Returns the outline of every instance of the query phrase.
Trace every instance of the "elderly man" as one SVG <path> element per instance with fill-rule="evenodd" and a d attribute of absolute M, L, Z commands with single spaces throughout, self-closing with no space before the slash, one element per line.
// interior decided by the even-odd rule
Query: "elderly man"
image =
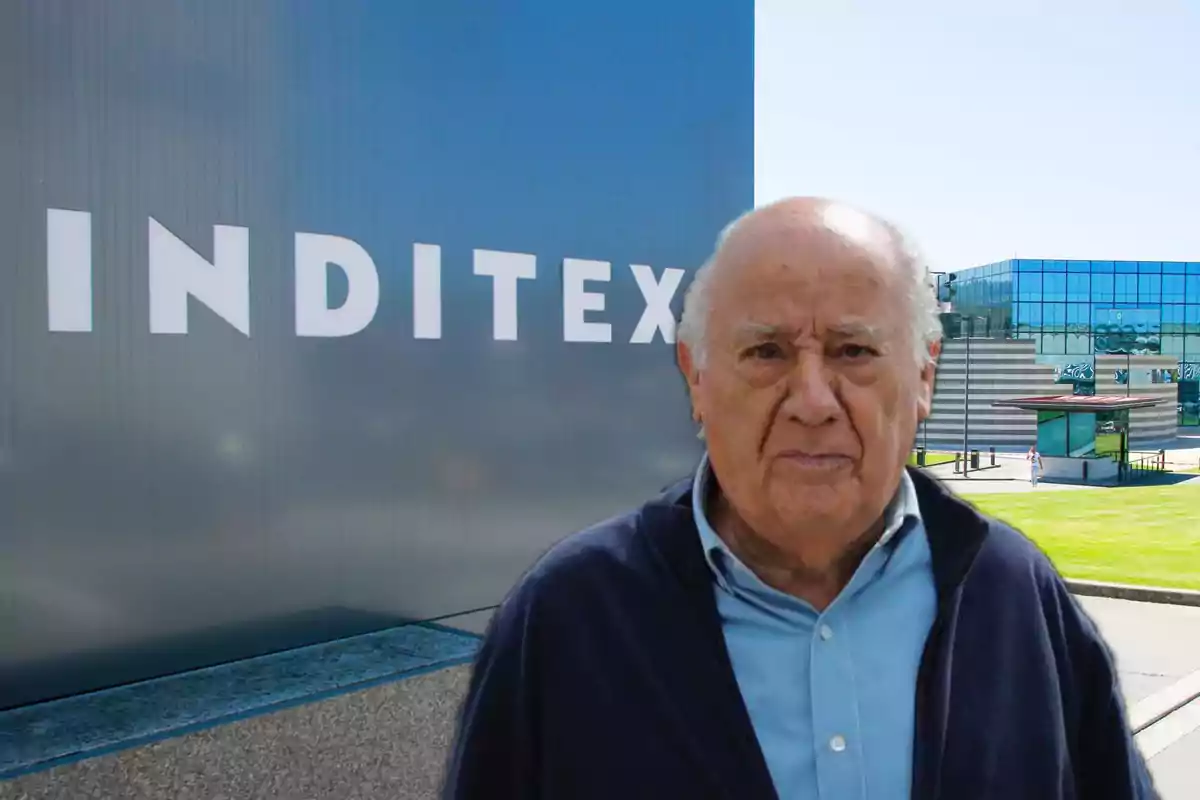
<path fill-rule="evenodd" d="M 1149 776 L 1130 735 L 1110 653 L 1043 554 L 1021 534 L 955 499 L 927 476 L 904 468 L 918 425 L 929 413 L 941 330 L 927 273 L 892 226 L 848 206 L 817 199 L 792 199 L 755 210 L 730 225 L 689 289 L 679 332 L 678 358 L 708 450 L 694 477 L 639 509 L 563 540 L 534 566 L 497 611 L 478 657 L 449 764 L 446 791 L 451 798 L 682 798 L 874 800 L 909 798 L 1028 800 L 1154 797 Z"/>

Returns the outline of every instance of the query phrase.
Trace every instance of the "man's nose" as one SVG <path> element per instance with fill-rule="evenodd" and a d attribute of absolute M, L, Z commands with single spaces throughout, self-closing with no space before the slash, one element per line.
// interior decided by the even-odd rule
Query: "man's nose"
<path fill-rule="evenodd" d="M 790 418 L 806 426 L 817 427 L 828 423 L 838 418 L 843 411 L 834 384 L 835 377 L 825 363 L 824 358 L 816 354 L 804 354 L 797 361 L 788 381 L 787 392 L 782 409 Z"/>

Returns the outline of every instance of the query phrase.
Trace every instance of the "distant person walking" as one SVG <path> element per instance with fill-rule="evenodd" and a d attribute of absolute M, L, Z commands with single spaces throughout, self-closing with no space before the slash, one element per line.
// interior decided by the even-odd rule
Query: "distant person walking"
<path fill-rule="evenodd" d="M 1034 444 L 1029 450 L 1026 457 L 1030 464 L 1030 477 L 1031 485 L 1035 488 L 1037 487 L 1042 465 L 1041 460 L 1041 456 Z"/>

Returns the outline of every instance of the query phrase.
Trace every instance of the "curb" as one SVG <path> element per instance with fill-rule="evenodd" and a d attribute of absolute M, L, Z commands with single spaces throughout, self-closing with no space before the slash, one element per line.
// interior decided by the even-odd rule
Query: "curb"
<path fill-rule="evenodd" d="M 1137 586 L 1067 579 L 1066 583 L 1070 592 L 1077 595 L 1104 597 L 1134 601 L 1200 607 L 1200 591 L 1155 587 Z"/>
<path fill-rule="evenodd" d="M 1200 697 L 1200 669 L 1145 698 L 1133 706 L 1128 713 L 1131 728 L 1135 734 L 1140 733 Z"/>

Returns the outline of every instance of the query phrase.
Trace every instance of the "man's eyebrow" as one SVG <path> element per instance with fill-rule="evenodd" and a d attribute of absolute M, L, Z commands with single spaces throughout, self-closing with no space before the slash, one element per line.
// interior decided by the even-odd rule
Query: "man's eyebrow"
<path fill-rule="evenodd" d="M 874 340 L 881 338 L 881 330 L 876 326 L 866 322 L 850 321 L 827 327 L 827 332 L 832 335 L 843 338 L 864 338 Z"/>
<path fill-rule="evenodd" d="M 733 331 L 738 340 L 753 340 L 792 339 L 796 334 L 795 330 L 787 326 L 753 321 L 749 320 L 738 324 Z M 883 337 L 882 329 L 865 321 L 852 320 L 825 327 L 825 334 L 831 337 L 842 339 L 857 338 L 878 341 Z"/>
<path fill-rule="evenodd" d="M 734 332 L 739 339 L 768 339 L 777 337 L 784 333 L 782 326 L 752 321 L 745 321 L 736 326 Z"/>

